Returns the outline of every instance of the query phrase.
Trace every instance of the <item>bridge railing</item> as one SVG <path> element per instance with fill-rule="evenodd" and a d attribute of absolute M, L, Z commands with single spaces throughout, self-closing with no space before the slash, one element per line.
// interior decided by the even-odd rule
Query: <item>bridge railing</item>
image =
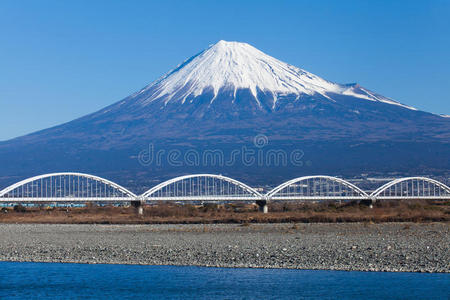
<path fill-rule="evenodd" d="M 46 201 L 59 201 L 63 202 L 76 201 L 127 201 L 134 200 L 138 197 L 134 193 L 115 183 L 100 177 L 81 173 L 52 173 L 29 178 L 12 185 L 0 191 L 0 201 L 5 202 L 13 200 L 26 202 L 29 201 L 35 201 L 39 202 Z"/>
<path fill-rule="evenodd" d="M 138 196 L 127 189 L 109 180 L 89 174 L 66 172 L 40 175 L 23 180 L 0 191 L 0 202 L 95 202 L 107 201 L 111 202 L 140 201 L 257 201 L 258 203 L 272 201 L 303 201 L 382 200 L 435 199 L 450 199 L 450 187 L 436 180 L 424 177 L 406 177 L 393 180 L 383 185 L 369 194 L 350 182 L 337 177 L 319 175 L 298 177 L 283 183 L 264 194 L 240 181 L 222 175 L 206 174 L 194 174 L 177 177 L 161 183 Z"/>
<path fill-rule="evenodd" d="M 370 196 L 374 199 L 431 199 L 450 198 L 450 188 L 444 184 L 436 180 L 424 177 L 406 177 L 402 178 L 396 179 L 385 184 L 373 192 Z"/>
<path fill-rule="evenodd" d="M 239 181 L 222 175 L 206 174 L 194 174 L 174 178 L 157 185 L 139 197 L 143 200 L 174 200 L 178 201 L 203 200 L 219 201 L 246 200 L 257 200 L 264 197 L 254 189 Z"/>
<path fill-rule="evenodd" d="M 315 176 L 307 176 L 296 178 L 281 184 L 270 191 L 266 194 L 266 198 L 270 200 L 297 200 L 340 199 L 352 200 L 361 199 L 367 199 L 369 196 L 363 191 L 351 183 L 345 180 L 335 177 L 319 175 Z"/>

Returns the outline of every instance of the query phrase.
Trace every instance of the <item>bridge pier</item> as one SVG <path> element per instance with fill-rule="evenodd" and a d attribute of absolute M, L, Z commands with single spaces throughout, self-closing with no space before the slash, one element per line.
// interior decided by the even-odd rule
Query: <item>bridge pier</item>
<path fill-rule="evenodd" d="M 373 208 L 373 204 L 374 204 L 376 200 L 373 198 L 369 198 L 371 199 L 366 199 L 360 200 L 360 202 L 359 203 L 363 205 L 367 206 L 372 209 Z"/>
<path fill-rule="evenodd" d="M 371 204 L 370 202 L 369 208 L 371 208 L 372 210 L 374 203 L 375 205 L 376 199 L 375 197 L 371 197 Z"/>
<path fill-rule="evenodd" d="M 131 207 L 132 205 L 135 209 L 138 215 L 143 215 L 143 207 L 144 201 L 140 200 L 135 200 L 137 201 L 131 201 Z"/>
<path fill-rule="evenodd" d="M 260 212 L 264 213 L 268 213 L 268 209 L 267 200 L 257 200 L 256 203 L 258 205 L 259 209 Z"/>

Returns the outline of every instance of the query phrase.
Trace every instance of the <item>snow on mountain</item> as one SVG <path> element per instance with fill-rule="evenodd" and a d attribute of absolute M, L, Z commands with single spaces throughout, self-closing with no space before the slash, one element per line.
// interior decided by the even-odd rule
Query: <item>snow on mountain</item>
<path fill-rule="evenodd" d="M 196 55 L 190 58 L 162 77 L 140 91 L 136 96 L 145 96 L 140 101 L 144 106 L 158 99 L 162 99 L 166 105 L 169 101 L 179 101 L 183 103 L 207 92 L 212 91 L 211 104 L 215 99 L 221 90 L 232 91 L 234 101 L 238 89 L 249 89 L 256 102 L 260 105 L 259 92 L 272 94 L 272 108 L 274 108 L 280 96 L 295 95 L 297 100 L 301 95 L 320 95 L 332 101 L 335 95 L 346 95 L 366 100 L 386 103 L 396 105 L 415 110 L 414 108 L 401 104 L 391 99 L 374 93 L 355 84 L 345 85 L 334 83 L 321 78 L 311 73 L 276 59 L 266 54 L 246 43 L 222 41 L 222 40 Z"/>

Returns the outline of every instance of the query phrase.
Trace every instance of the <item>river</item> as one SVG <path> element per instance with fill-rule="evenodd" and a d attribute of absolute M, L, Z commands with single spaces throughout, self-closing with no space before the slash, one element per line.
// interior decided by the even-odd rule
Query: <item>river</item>
<path fill-rule="evenodd" d="M 0 299 L 59 299 L 63 298 L 78 299 L 245 299 L 384 299 L 447 299 L 450 295 L 450 274 L 440 273 L 433 274 L 425 273 L 376 272 L 273 269 L 223 268 L 168 266 L 151 266 L 92 264 L 32 263 L 0 262 Z"/>

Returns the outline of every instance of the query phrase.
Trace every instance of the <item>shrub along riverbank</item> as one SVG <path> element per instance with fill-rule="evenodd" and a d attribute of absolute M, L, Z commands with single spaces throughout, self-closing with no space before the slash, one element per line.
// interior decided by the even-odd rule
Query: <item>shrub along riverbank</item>
<path fill-rule="evenodd" d="M 0 213 L 0 223 L 25 223 L 100 224 L 181 224 L 236 223 L 281 223 L 296 222 L 305 223 L 370 222 L 450 222 L 450 201 L 418 201 L 392 201 L 376 202 L 372 209 L 366 205 L 355 203 L 311 203 L 279 202 L 269 203 L 269 214 L 259 213 L 257 205 L 244 203 L 195 205 L 191 204 L 177 204 L 163 203 L 144 206 L 144 215 L 138 215 L 133 207 L 97 206 L 90 204 L 83 207 L 60 207 L 40 206 L 26 207 L 19 205 L 12 207 L 3 207 Z"/>

